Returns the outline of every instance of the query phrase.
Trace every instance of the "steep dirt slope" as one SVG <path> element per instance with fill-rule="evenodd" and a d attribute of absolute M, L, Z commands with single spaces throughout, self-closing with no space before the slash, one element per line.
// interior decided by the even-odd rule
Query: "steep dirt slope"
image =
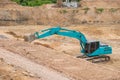
<path fill-rule="evenodd" d="M 73 24 L 77 25 L 82 24 L 118 24 L 120 23 L 120 19 L 119 15 L 120 11 L 119 5 L 118 7 L 113 7 L 110 5 L 108 5 L 112 7 L 103 7 L 90 8 L 89 6 L 85 6 L 78 8 L 56 8 L 52 7 L 54 4 L 45 5 L 37 7 L 27 7 L 21 6 L 17 4 L 12 2 L 6 3 L 4 2 L 3 4 L 1 1 L 0 14 L 0 25 L 20 25 L 29 24 L 46 25 L 64 25 L 64 26 Z M 93 2 L 90 2 L 90 5 L 94 5 L 94 4 L 98 5 L 96 3 L 101 4 L 103 4 L 96 1 L 96 2 L 92 4 L 91 3 Z M 95 9 L 98 8 L 102 8 L 103 10 L 102 12 L 98 13 L 99 9 Z M 117 2 L 113 2 L 117 4 L 120 2 L 115 1 Z M 105 2 L 107 3 L 105 5 L 110 3 Z M 102 2 L 104 2 L 103 0 Z M 87 9 L 88 8 L 90 9 Z"/>

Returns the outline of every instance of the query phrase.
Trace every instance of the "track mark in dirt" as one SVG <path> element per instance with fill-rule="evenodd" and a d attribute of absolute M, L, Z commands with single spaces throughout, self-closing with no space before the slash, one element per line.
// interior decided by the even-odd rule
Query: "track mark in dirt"
<path fill-rule="evenodd" d="M 36 63 L 31 61 L 28 59 L 21 56 L 17 54 L 15 54 L 11 52 L 4 49 L 0 48 L 0 55 L 7 63 L 12 64 L 16 66 L 18 66 L 28 71 L 29 72 L 30 72 L 34 74 L 44 80 L 52 80 L 50 79 L 55 80 L 71 80 L 71 77 L 70 79 L 59 73 L 45 67 Z"/>

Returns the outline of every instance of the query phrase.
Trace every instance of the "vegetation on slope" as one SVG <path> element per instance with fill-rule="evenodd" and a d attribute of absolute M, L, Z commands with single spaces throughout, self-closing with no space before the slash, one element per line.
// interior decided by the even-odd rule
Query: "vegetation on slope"
<path fill-rule="evenodd" d="M 16 2 L 17 2 L 17 3 L 22 5 L 23 6 L 39 6 L 45 4 L 56 3 L 56 0 L 11 0 Z"/>

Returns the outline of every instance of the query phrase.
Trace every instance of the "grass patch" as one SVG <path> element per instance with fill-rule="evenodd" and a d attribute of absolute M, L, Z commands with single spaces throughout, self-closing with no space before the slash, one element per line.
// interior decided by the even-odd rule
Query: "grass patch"
<path fill-rule="evenodd" d="M 101 14 L 104 10 L 104 8 L 96 8 L 96 13 Z"/>

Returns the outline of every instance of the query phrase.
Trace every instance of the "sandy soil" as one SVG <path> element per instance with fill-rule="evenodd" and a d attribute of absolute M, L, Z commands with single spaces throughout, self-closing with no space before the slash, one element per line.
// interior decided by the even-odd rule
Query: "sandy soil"
<path fill-rule="evenodd" d="M 7 39 L 1 39 L 0 42 L 0 46 L 14 53 L 19 54 L 32 60 L 39 64 L 43 65 L 47 67 L 57 71 L 65 75 L 73 78 L 77 80 L 97 80 L 95 79 L 102 80 L 111 80 L 116 79 L 114 80 L 119 80 L 120 70 L 120 57 L 119 53 L 120 47 L 119 49 L 120 43 L 120 36 L 119 32 L 120 30 L 119 25 L 110 25 L 112 26 L 104 25 L 96 25 L 88 26 L 90 25 L 72 26 L 68 27 L 68 28 L 81 31 L 81 32 L 85 34 L 85 35 L 89 40 L 93 39 L 94 40 L 99 40 L 103 42 L 112 46 L 113 50 L 113 54 L 111 56 L 110 54 L 111 60 L 110 62 L 104 63 L 94 64 L 85 60 L 81 59 L 77 59 L 74 57 L 78 54 L 80 54 L 80 48 L 79 43 L 77 40 L 65 37 L 55 36 L 50 37 L 39 40 L 34 41 L 36 42 L 28 43 L 24 42 L 22 38 L 23 35 L 35 32 L 36 31 L 49 27 L 51 26 L 39 26 L 35 25 L 34 27 L 32 26 L 18 26 L 0 27 L 0 33 L 2 33 L 2 35 L 6 34 L 5 36 L 9 38 Z M 7 32 L 13 32 L 12 34 Z M 15 38 L 11 38 L 10 35 L 13 37 Z M 73 47 L 74 45 L 74 49 Z M 87 77 L 86 75 L 87 73 Z"/>
<path fill-rule="evenodd" d="M 38 64 L 31 61 L 30 60 L 23 57 L 17 54 L 15 54 L 13 53 L 0 48 L 0 55 L 7 63 L 15 65 L 20 67 L 26 70 L 31 73 L 36 74 L 35 76 L 39 77 L 43 80 L 52 80 L 50 79 L 55 80 L 71 80 L 60 75 L 60 72 L 59 74 L 51 70 L 44 67 L 45 66 L 38 65 Z"/>
<path fill-rule="evenodd" d="M 0 80 L 41 80 L 41 79 L 28 72 L 20 67 L 16 66 L 15 65 L 6 63 L 3 58 L 1 58 L 3 56 L 0 56 L 0 76 Z M 13 55 L 12 57 L 14 57 Z"/>
<path fill-rule="evenodd" d="M 2 0 L 0 3 L 0 25 L 8 26 L 13 25 L 56 25 L 69 26 L 73 24 L 77 25 L 84 24 L 99 24 L 97 25 L 106 24 L 120 24 L 120 9 L 119 7 L 120 1 L 116 1 L 116 0 L 113 2 L 113 0 L 110 1 L 98 0 L 97 1 L 95 0 L 92 2 L 91 2 L 88 0 L 88 3 L 86 3 L 87 1 L 84 2 L 87 4 L 82 7 L 76 8 L 57 8 L 51 7 L 55 4 L 51 4 L 35 7 L 27 7 L 19 5 L 18 4 L 13 2 L 9 0 L 5 1 L 6 0 Z M 99 9 L 103 9 L 103 11 L 101 12 L 99 12 Z M 89 8 L 89 10 L 85 9 L 88 8 Z M 80 3 L 83 4 L 85 3 Z"/>
<path fill-rule="evenodd" d="M 109 1 L 109 2 L 99 0 L 95 1 L 92 3 L 88 1 L 82 3 L 83 6 L 89 6 L 94 8 L 92 10 L 92 8 L 86 13 L 84 12 L 86 11 L 81 8 L 76 9 L 58 8 L 53 8 L 52 5 L 44 5 L 41 7 L 24 7 L 12 2 L 9 0 L 1 0 L 0 5 L 0 25 L 18 25 L 19 23 L 19 26 L 0 26 L 0 80 L 75 80 L 120 80 L 120 46 L 120 27 L 119 22 L 120 24 L 120 19 L 119 15 L 120 9 L 119 7 L 120 1 L 116 0 L 118 1 L 118 3 Z M 88 40 L 99 40 L 103 43 L 111 45 L 114 52 L 110 55 L 111 59 L 109 62 L 105 62 L 96 64 L 94 64 L 83 59 L 77 59 L 76 56 L 80 54 L 80 50 L 81 48 L 78 41 L 75 39 L 55 35 L 50 37 L 38 40 L 36 40 L 32 43 L 28 43 L 23 41 L 23 36 L 26 34 L 34 33 L 36 31 L 43 30 L 41 29 L 52 27 L 50 26 L 42 26 L 43 24 L 46 25 L 64 25 L 62 26 L 71 25 L 67 27 L 65 27 L 73 30 L 77 30 L 83 33 L 84 33 Z M 95 10 L 96 6 L 100 8 L 104 8 L 104 12 L 100 13 L 102 14 L 97 14 Z M 111 13 L 110 9 L 113 8 L 117 11 Z M 28 24 L 39 24 L 37 25 L 30 25 L 28 26 Z M 89 24 L 97 24 L 95 25 L 87 25 Z M 106 24 L 113 24 L 111 25 L 104 25 Z M 82 25 L 80 24 L 85 24 L 86 25 Z M 27 25 L 23 25 L 23 24 L 27 24 Z M 103 25 L 100 24 L 105 24 Z"/>

